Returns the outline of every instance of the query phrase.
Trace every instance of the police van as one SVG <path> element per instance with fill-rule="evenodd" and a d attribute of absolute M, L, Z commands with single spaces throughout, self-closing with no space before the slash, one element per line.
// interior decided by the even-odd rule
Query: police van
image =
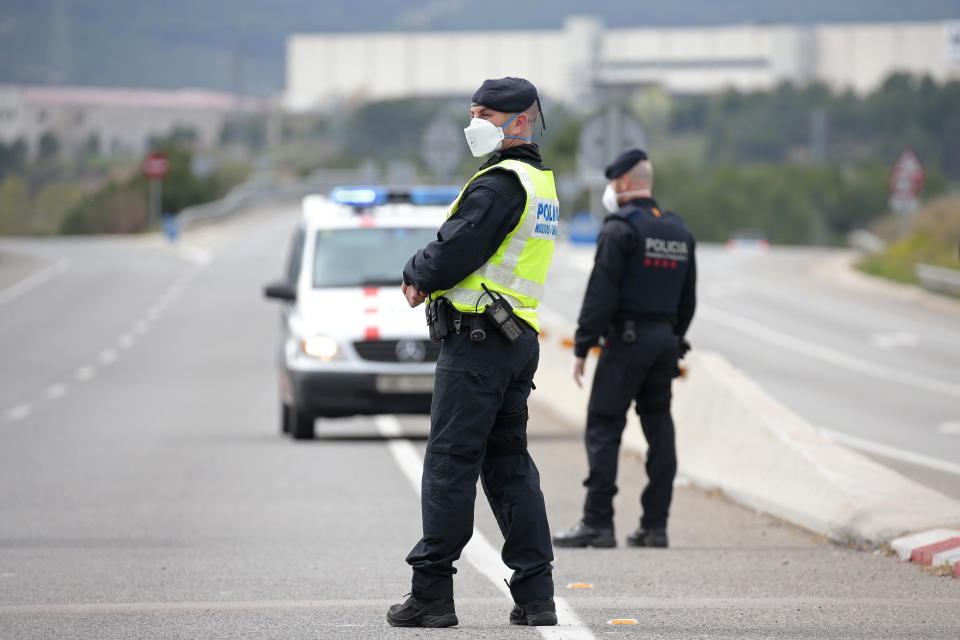
<path fill-rule="evenodd" d="M 278 357 L 282 431 L 299 440 L 315 437 L 315 418 L 387 413 L 429 413 L 435 368 L 441 345 L 430 342 L 422 308 L 411 309 L 401 292 L 402 269 L 409 257 L 435 238 L 458 189 L 445 187 L 382 188 L 378 187 L 339 187 L 327 195 L 310 195 L 303 199 L 303 215 L 293 235 L 284 279 L 264 288 L 265 297 L 283 301 L 281 329 L 282 333 Z"/>

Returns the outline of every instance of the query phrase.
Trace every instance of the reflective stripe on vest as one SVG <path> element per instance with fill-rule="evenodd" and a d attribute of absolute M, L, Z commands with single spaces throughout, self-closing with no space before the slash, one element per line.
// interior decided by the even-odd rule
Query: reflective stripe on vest
<path fill-rule="evenodd" d="M 449 290 L 436 292 L 431 297 L 443 296 L 453 303 L 458 310 L 466 312 L 482 312 L 490 298 L 483 291 L 481 283 L 505 297 L 517 315 L 539 331 L 536 309 L 543 294 L 543 285 L 553 254 L 553 246 L 559 220 L 559 205 L 552 173 L 515 160 L 505 160 L 474 175 L 451 206 L 448 217 L 454 212 L 467 187 L 476 178 L 491 170 L 509 170 L 518 177 L 526 193 L 526 206 L 519 222 L 508 234 L 491 258 L 473 273 Z"/>

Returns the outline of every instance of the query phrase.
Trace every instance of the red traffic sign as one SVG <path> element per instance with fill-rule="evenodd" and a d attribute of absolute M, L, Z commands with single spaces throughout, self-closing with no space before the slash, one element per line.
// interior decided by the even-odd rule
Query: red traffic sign
<path fill-rule="evenodd" d="M 891 196 L 900 199 L 914 199 L 918 197 L 922 188 L 925 176 L 922 164 L 916 154 L 911 150 L 905 149 L 900 154 L 889 176 L 889 187 Z"/>
<path fill-rule="evenodd" d="M 152 152 L 144 158 L 142 166 L 142 171 L 147 178 L 153 180 L 158 180 L 163 178 L 167 173 L 169 169 L 169 162 L 166 156 L 161 152 Z"/>

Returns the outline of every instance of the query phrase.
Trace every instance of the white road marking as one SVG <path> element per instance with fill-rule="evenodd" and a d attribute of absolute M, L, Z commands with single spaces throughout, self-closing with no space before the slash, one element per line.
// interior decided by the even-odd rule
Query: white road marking
<path fill-rule="evenodd" d="M 116 349 L 108 348 L 101 351 L 99 355 L 99 359 L 102 364 L 107 365 L 114 363 L 117 359 L 117 354 Z"/>
<path fill-rule="evenodd" d="M 937 428 L 937 433 L 945 435 L 960 435 L 960 421 L 948 421 L 940 424 Z"/>
<path fill-rule="evenodd" d="M 62 397 L 66 394 L 67 387 L 63 384 L 55 384 L 48 387 L 45 394 L 49 400 L 54 400 L 58 399 Z"/>
<path fill-rule="evenodd" d="M 723 297 L 742 294 L 746 291 L 747 286 L 740 282 L 731 281 L 729 282 L 721 282 L 709 284 L 705 288 L 705 292 L 708 297 Z"/>
<path fill-rule="evenodd" d="M 419 495 L 421 487 L 422 460 L 418 451 L 410 440 L 397 438 L 402 432 L 401 425 L 394 415 L 381 415 L 374 418 L 374 422 L 380 434 L 392 438 L 388 443 L 388 447 L 396 462 Z M 463 555 L 479 572 L 485 576 L 503 593 L 513 602 L 509 589 L 503 580 L 509 576 L 509 571 L 502 562 L 499 554 L 481 532 L 475 527 L 470 541 L 463 551 Z M 593 640 L 594 636 L 586 628 L 563 597 L 555 596 L 559 625 L 555 627 L 536 627 L 543 637 L 568 640 Z"/>
<path fill-rule="evenodd" d="M 157 319 L 162 311 L 162 307 L 158 304 L 155 304 L 148 309 L 146 314 L 148 319 L 152 321 Z"/>
<path fill-rule="evenodd" d="M 821 432 L 837 443 L 865 452 L 870 453 L 951 474 L 960 475 L 960 465 L 936 458 L 908 451 L 895 447 L 824 428 L 820 428 Z"/>
<path fill-rule="evenodd" d="M 76 379 L 80 381 L 86 381 L 91 379 L 95 374 L 95 367 L 88 365 L 84 365 L 86 366 L 82 366 L 76 370 L 75 375 Z"/>
<path fill-rule="evenodd" d="M 69 264 L 69 260 L 62 258 L 55 263 L 36 272 L 1 291 L 0 292 L 0 306 L 4 305 L 36 288 L 65 271 Z"/>
<path fill-rule="evenodd" d="M 11 421 L 17 421 L 27 418 L 32 412 L 32 406 L 29 404 L 21 404 L 9 409 L 6 413 L 6 418 Z"/>
<path fill-rule="evenodd" d="M 771 328 L 742 316 L 727 312 L 711 306 L 700 305 L 698 313 L 707 320 L 791 351 L 882 380 L 904 385 L 939 394 L 960 398 L 960 385 L 933 378 L 885 365 L 864 360 L 830 348 Z"/>
<path fill-rule="evenodd" d="M 205 249 L 194 247 L 188 247 L 180 245 L 180 257 L 185 260 L 201 267 L 207 266 L 212 260 L 213 256 L 212 251 Z"/>
<path fill-rule="evenodd" d="M 134 326 L 134 333 L 140 335 L 144 334 L 148 331 L 149 327 L 149 323 L 145 319 L 141 319 L 136 322 Z"/>
<path fill-rule="evenodd" d="M 124 349 L 128 349 L 132 347 L 134 343 L 134 339 L 132 335 L 128 333 L 123 333 L 118 339 L 117 343 L 119 347 Z"/>
<path fill-rule="evenodd" d="M 893 331 L 895 332 L 877 333 L 871 334 L 870 341 L 871 345 L 883 350 L 891 350 L 902 347 L 912 347 L 919 344 L 919 337 L 917 334 L 903 331 Z"/>

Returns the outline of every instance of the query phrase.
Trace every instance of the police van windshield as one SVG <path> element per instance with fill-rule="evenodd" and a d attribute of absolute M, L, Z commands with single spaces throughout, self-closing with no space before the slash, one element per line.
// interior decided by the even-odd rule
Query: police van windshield
<path fill-rule="evenodd" d="M 326 229 L 318 231 L 313 269 L 313 284 L 314 288 L 335 287 L 377 286 L 400 285 L 403 268 L 409 258 L 419 249 L 436 238 L 436 230 L 429 228 L 360 228 L 356 229 Z"/>

